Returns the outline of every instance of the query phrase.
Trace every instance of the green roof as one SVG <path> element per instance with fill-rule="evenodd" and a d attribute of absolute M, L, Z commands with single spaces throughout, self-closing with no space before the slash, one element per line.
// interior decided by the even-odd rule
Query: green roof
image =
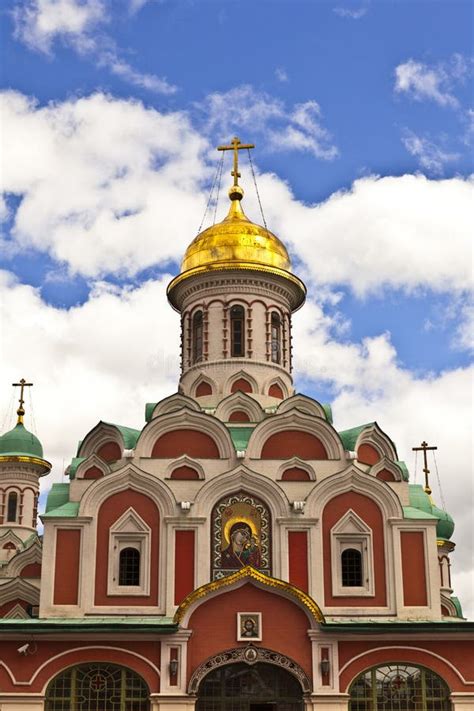
<path fill-rule="evenodd" d="M 158 403 L 156 402 L 149 402 L 151 403 L 146 403 L 145 408 L 145 420 L 147 423 L 151 421 L 153 412 Z"/>
<path fill-rule="evenodd" d="M 37 437 L 26 429 L 22 423 L 18 423 L 13 429 L 0 437 L 0 455 L 9 456 L 30 456 L 43 458 L 43 449 L 41 443 Z"/>
<path fill-rule="evenodd" d="M 176 632 L 178 628 L 171 617 L 151 616 L 144 617 L 110 616 L 109 617 L 63 618 L 0 619 L 0 633 L 35 634 L 59 632 L 83 633 L 88 632 L 126 633 L 136 631 L 142 633 L 146 632 L 163 634 Z"/>
<path fill-rule="evenodd" d="M 437 529 L 437 536 L 442 539 L 449 540 L 453 534 L 455 526 L 452 518 L 450 514 L 436 506 L 429 495 L 425 492 L 422 485 L 412 484 L 409 487 L 409 492 L 410 506 L 433 516 L 438 519 Z"/>
<path fill-rule="evenodd" d="M 51 488 L 48 494 L 46 504 L 45 513 L 49 513 L 50 511 L 59 507 L 68 502 L 69 502 L 69 493 L 70 483 L 54 483 Z"/>
<path fill-rule="evenodd" d="M 457 614 L 458 617 L 464 619 L 462 608 L 461 604 L 458 598 L 454 596 L 450 596 L 452 597 L 450 598 L 454 605 L 456 610 Z"/>
<path fill-rule="evenodd" d="M 142 431 L 128 427 L 123 426 L 113 423 L 103 423 L 116 428 L 120 431 L 123 438 L 124 442 L 125 449 L 131 449 L 135 448 L 138 439 Z"/>
<path fill-rule="evenodd" d="M 71 480 L 75 478 L 76 473 L 79 466 L 86 458 L 84 457 L 74 457 L 71 461 L 71 463 L 67 469 L 67 473 L 69 477 Z"/>
<path fill-rule="evenodd" d="M 409 471 L 407 466 L 405 462 L 399 460 L 395 462 L 401 471 L 403 480 L 405 481 L 409 481 Z"/>
<path fill-rule="evenodd" d="M 330 404 L 325 403 L 321 403 L 321 405 L 323 409 L 326 416 L 327 421 L 331 424 L 333 424 L 333 419 L 332 408 Z"/>
<path fill-rule="evenodd" d="M 247 449 L 248 443 L 255 426 L 236 427 L 227 425 L 227 428 L 230 434 L 234 447 L 236 451 L 243 451 Z"/>
<path fill-rule="evenodd" d="M 43 518 L 58 517 L 73 518 L 77 517 L 79 509 L 79 502 L 68 502 L 58 507 L 45 513 L 40 517 Z"/>
<path fill-rule="evenodd" d="M 342 431 L 338 433 L 340 437 L 345 449 L 350 451 L 354 451 L 356 442 L 361 432 L 367 428 L 371 427 L 377 423 L 371 422 L 346 430 Z"/>
<path fill-rule="evenodd" d="M 404 518 L 413 519 L 428 519 L 435 520 L 436 516 L 417 508 L 410 506 L 404 506 L 403 508 Z"/>

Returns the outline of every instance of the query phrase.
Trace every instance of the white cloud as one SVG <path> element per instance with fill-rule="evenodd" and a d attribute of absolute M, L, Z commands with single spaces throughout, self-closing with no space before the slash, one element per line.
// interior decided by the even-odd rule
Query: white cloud
<path fill-rule="evenodd" d="M 207 145 L 191 127 L 185 115 L 179 113 L 163 115 L 136 102 L 119 100 L 100 94 L 41 107 L 19 94 L 7 91 L 1 97 L 4 136 L 9 135 L 3 146 L 2 190 L 22 197 L 13 222 L 12 236 L 18 249 L 32 248 L 51 254 L 54 259 L 64 263 L 73 271 L 88 276 L 110 273 L 132 274 L 153 264 L 161 264 L 180 255 L 199 223 L 205 200 L 200 190 L 208 172 L 201 156 Z"/>
<path fill-rule="evenodd" d="M 459 101 L 452 91 L 456 82 L 463 82 L 472 68 L 472 64 L 459 54 L 455 54 L 448 62 L 442 62 L 435 65 L 430 65 L 410 59 L 398 65 L 395 70 L 395 92 L 407 94 L 418 101 L 431 100 L 441 106 L 455 108 L 459 108 Z"/>
<path fill-rule="evenodd" d="M 283 83 L 288 83 L 289 79 L 288 75 L 285 69 L 281 67 L 277 67 L 275 70 L 275 76 L 277 80 Z"/>
<path fill-rule="evenodd" d="M 73 48 L 81 57 L 94 60 L 100 66 L 106 67 L 114 74 L 130 84 L 156 93 L 169 94 L 173 93 L 178 89 L 164 78 L 148 73 L 139 72 L 123 59 L 112 38 L 102 31 L 102 27 L 108 22 L 110 13 L 110 3 L 106 0 L 24 0 L 16 5 L 13 14 L 15 25 L 15 36 L 31 49 L 51 55 L 55 42 L 60 42 Z M 131 13 L 138 11 L 144 3 L 139 0 L 131 1 Z"/>
<path fill-rule="evenodd" d="M 410 292 L 423 288 L 441 292 L 458 293 L 471 290 L 472 280 L 471 262 L 472 222 L 471 217 L 474 192 L 474 180 L 459 177 L 446 180 L 430 180 L 422 175 L 405 175 L 398 177 L 369 176 L 355 181 L 350 190 L 336 192 L 320 204 L 309 206 L 295 199 L 289 187 L 274 175 L 263 174 L 259 179 L 260 190 L 268 224 L 292 249 L 304 266 L 306 278 L 319 285 L 346 285 L 361 297 L 385 288 L 400 288 Z"/>
<path fill-rule="evenodd" d="M 436 175 L 442 175 L 444 170 L 445 164 L 451 162 L 458 160 L 460 158 L 460 154 L 445 151 L 433 142 L 426 138 L 417 135 L 413 132 L 407 130 L 402 138 L 402 142 L 409 153 L 417 158 L 421 167 L 429 173 Z"/>
<path fill-rule="evenodd" d="M 319 159 L 331 160 L 338 156 L 338 149 L 332 142 L 332 137 L 328 130 L 324 128 L 321 122 L 321 110 L 316 101 L 309 101 L 295 105 L 289 109 L 285 106 L 284 102 L 264 92 L 259 92 L 249 85 L 242 85 L 225 92 L 216 92 L 207 96 L 204 101 L 196 106 L 197 112 L 202 118 L 205 130 L 223 140 L 234 134 L 248 129 L 252 136 L 257 136 L 266 148 L 273 151 L 284 151 L 293 150 L 309 152 Z"/>
<path fill-rule="evenodd" d="M 368 9 L 368 2 L 366 5 L 362 5 L 358 7 L 350 8 L 352 7 L 339 7 L 333 8 L 333 12 L 342 18 L 347 19 L 352 19 L 357 20 L 362 18 L 367 13 Z"/>

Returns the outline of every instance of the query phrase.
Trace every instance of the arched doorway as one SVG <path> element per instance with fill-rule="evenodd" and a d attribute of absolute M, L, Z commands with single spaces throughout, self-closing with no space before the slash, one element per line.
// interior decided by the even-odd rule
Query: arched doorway
<path fill-rule="evenodd" d="M 196 711 L 303 711 L 304 705 L 302 687 L 297 678 L 287 670 L 275 665 L 266 663 L 258 663 L 250 665 L 244 662 L 240 662 L 215 668 L 203 679 L 199 687 Z"/>
<path fill-rule="evenodd" d="M 357 677 L 351 685 L 349 711 L 451 711 L 450 690 L 446 683 L 435 673 L 425 668 L 414 665 L 401 663 L 391 663 L 372 668 Z"/>
<path fill-rule="evenodd" d="M 45 699 L 45 711 L 149 711 L 150 707 L 149 698 L 149 691 L 146 684 L 141 677 L 130 669 L 116 665 L 104 663 L 90 663 L 72 667 L 62 672 L 51 681 L 47 689 Z"/>

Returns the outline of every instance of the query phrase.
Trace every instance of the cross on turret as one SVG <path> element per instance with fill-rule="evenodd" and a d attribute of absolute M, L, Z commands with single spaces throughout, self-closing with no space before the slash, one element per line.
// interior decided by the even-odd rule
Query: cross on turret
<path fill-rule="evenodd" d="M 256 146 L 253 144 L 243 144 L 238 137 L 235 136 L 231 141 L 231 145 L 226 145 L 218 146 L 217 150 L 222 151 L 233 150 L 234 153 L 233 158 L 233 170 L 231 171 L 231 175 L 234 179 L 233 186 L 238 186 L 238 178 L 242 176 L 238 170 L 238 151 L 244 149 L 252 149 Z"/>
<path fill-rule="evenodd" d="M 430 472 L 427 461 L 427 451 L 437 450 L 437 446 L 428 446 L 428 443 L 424 440 L 419 447 L 413 447 L 411 451 L 423 451 L 424 461 L 424 466 L 423 471 L 425 475 L 425 484 L 424 491 L 429 495 L 431 495 L 432 491 L 429 485 L 429 481 L 428 476 Z"/>
<path fill-rule="evenodd" d="M 23 418 L 25 413 L 24 404 L 24 388 L 33 386 L 33 383 L 29 383 L 23 378 L 17 383 L 13 383 L 12 386 L 15 387 L 20 387 L 20 391 L 19 406 L 17 410 L 18 420 L 17 424 L 23 424 Z"/>

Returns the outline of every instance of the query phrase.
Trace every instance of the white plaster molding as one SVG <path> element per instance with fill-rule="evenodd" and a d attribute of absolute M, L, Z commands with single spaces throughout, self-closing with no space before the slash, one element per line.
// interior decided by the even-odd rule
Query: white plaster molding
<path fill-rule="evenodd" d="M 120 430 L 114 425 L 100 421 L 93 429 L 89 431 L 82 442 L 78 452 L 78 457 L 87 457 L 98 450 L 103 444 L 112 441 L 118 444 L 123 453 L 124 447 L 124 441 Z"/>
<path fill-rule="evenodd" d="M 262 449 L 267 439 L 272 435 L 292 429 L 308 433 L 320 439 L 326 450 L 328 459 L 345 461 L 345 452 L 339 436 L 335 429 L 325 420 L 305 413 L 296 408 L 287 412 L 276 414 L 257 425 L 250 438 L 247 450 L 247 457 L 260 460 Z"/>
<path fill-rule="evenodd" d="M 39 589 L 26 579 L 18 577 L 11 579 L 7 582 L 0 585 L 0 605 L 2 605 L 13 600 L 20 599 L 33 605 L 39 605 Z"/>
<path fill-rule="evenodd" d="M 382 457 L 384 456 L 393 461 L 399 460 L 394 444 L 389 437 L 379 426 L 376 422 L 374 424 L 365 428 L 358 436 L 355 446 L 355 450 L 357 451 L 361 444 L 372 444 Z"/>
<path fill-rule="evenodd" d="M 373 538 L 372 531 L 368 525 L 351 509 L 334 525 L 330 532 L 330 539 L 332 578 L 332 593 L 334 597 L 364 597 L 373 596 L 375 590 L 373 548 Z M 357 587 L 343 586 L 342 581 L 341 556 L 344 550 L 355 548 L 361 554 L 362 568 L 362 585 Z"/>
<path fill-rule="evenodd" d="M 280 414 L 296 409 L 308 415 L 314 416 L 326 420 L 326 414 L 321 404 L 314 399 L 302 394 L 296 394 L 283 400 L 277 409 L 277 413 Z"/>
<path fill-rule="evenodd" d="M 111 471 L 109 464 L 94 452 L 82 462 L 80 464 L 77 468 L 75 476 L 76 479 L 83 479 L 85 474 L 87 470 L 94 466 L 98 468 L 102 472 L 104 476 Z M 110 442 L 110 439 L 106 440 Z"/>
<path fill-rule="evenodd" d="M 186 455 L 184 455 L 170 462 L 167 466 L 165 470 L 165 479 L 170 479 L 173 471 L 181 467 L 186 466 L 190 467 L 196 471 L 200 480 L 205 480 L 205 473 L 204 468 L 197 459 L 192 458 Z"/>
<path fill-rule="evenodd" d="M 4 615 L 3 619 L 30 619 L 29 615 L 23 607 L 18 603 L 14 607 L 9 610 L 7 614 Z"/>
<path fill-rule="evenodd" d="M 400 482 L 404 481 L 402 475 L 401 471 L 399 467 L 395 462 L 384 455 L 380 460 L 369 469 L 368 473 L 373 476 L 377 477 L 378 473 L 384 469 L 390 472 L 394 477 L 395 481 Z"/>
<path fill-rule="evenodd" d="M 241 391 L 237 391 L 224 398 L 218 405 L 215 412 L 215 417 L 224 422 L 228 422 L 230 414 L 235 410 L 241 410 L 248 414 L 251 422 L 259 422 L 263 419 L 264 414 L 260 405 L 257 401 L 248 394 Z"/>
<path fill-rule="evenodd" d="M 2 572 L 2 577 L 15 577 L 19 576 L 23 568 L 27 565 L 37 563 L 42 564 L 42 547 L 38 538 L 26 549 L 20 550 L 13 558 L 12 557 Z"/>
<path fill-rule="evenodd" d="M 316 481 L 316 474 L 313 466 L 312 466 L 306 461 L 296 456 L 284 461 L 278 468 L 277 473 L 277 481 L 283 480 L 281 479 L 285 471 L 292 468 L 298 468 L 304 470 L 308 474 L 310 481 Z"/>
<path fill-rule="evenodd" d="M 283 379 L 279 376 L 272 376 L 266 380 L 263 386 L 262 391 L 264 394 L 269 395 L 269 390 L 272 385 L 277 385 L 281 388 L 283 395 L 283 400 L 287 399 L 289 395 L 288 389 Z"/>
<path fill-rule="evenodd" d="M 192 398 L 180 393 L 174 393 L 174 394 L 165 398 L 156 404 L 151 417 L 150 421 L 161 415 L 180 410 L 184 407 L 200 412 L 200 407 Z"/>
<path fill-rule="evenodd" d="M 136 456 L 143 457 L 151 457 L 152 451 L 156 441 L 164 434 L 179 429 L 188 429 L 195 430 L 208 435 L 215 441 L 221 459 L 234 459 L 235 451 L 228 431 L 222 423 L 214 417 L 191 409 L 184 406 L 181 410 L 168 413 L 155 418 L 148 423 L 142 431 L 136 445 Z"/>
<path fill-rule="evenodd" d="M 128 596 L 146 596 L 150 595 L 151 541 L 151 529 L 135 510 L 130 508 L 110 527 L 109 533 L 107 595 Z M 135 586 L 122 586 L 119 581 L 120 567 L 120 555 L 123 549 L 131 547 L 138 551 L 140 556 L 139 563 L 139 584 Z"/>
<path fill-rule="evenodd" d="M 247 380 L 252 387 L 252 393 L 259 393 L 263 392 L 256 379 L 252 376 L 244 369 L 240 369 L 239 371 L 233 373 L 225 382 L 223 388 L 223 392 L 227 394 L 232 394 L 231 390 L 232 386 L 235 382 L 241 378 Z"/>
<path fill-rule="evenodd" d="M 202 371 L 200 371 L 195 379 L 192 384 L 190 389 L 194 397 L 199 397 L 195 394 L 197 389 L 201 383 L 206 383 L 211 387 L 212 393 L 215 396 L 218 392 L 218 386 L 214 379 L 209 376 Z"/>

